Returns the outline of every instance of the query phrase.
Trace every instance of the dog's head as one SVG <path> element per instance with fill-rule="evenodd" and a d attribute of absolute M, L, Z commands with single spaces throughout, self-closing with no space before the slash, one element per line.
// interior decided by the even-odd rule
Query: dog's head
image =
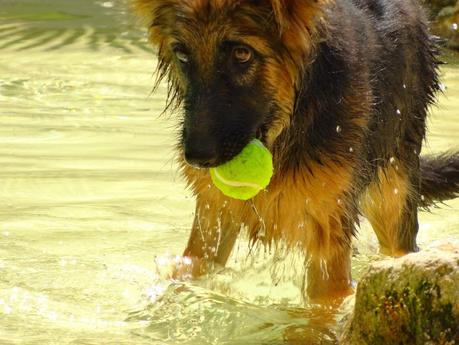
<path fill-rule="evenodd" d="M 253 137 L 258 137 L 269 146 L 289 123 L 306 66 L 310 63 L 310 57 L 318 31 L 316 24 L 321 20 L 321 9 L 326 0 L 134 0 L 137 11 L 146 19 L 150 29 L 150 40 L 158 49 L 160 79 L 166 77 L 169 83 L 170 104 L 184 107 L 184 116 L 182 134 L 182 144 L 186 161 L 194 166 L 209 167 L 218 165 L 233 158 Z"/>

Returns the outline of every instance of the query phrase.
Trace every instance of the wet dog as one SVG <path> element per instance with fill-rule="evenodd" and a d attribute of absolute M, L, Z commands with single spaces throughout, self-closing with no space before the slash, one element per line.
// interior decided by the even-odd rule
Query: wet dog
<path fill-rule="evenodd" d="M 181 168 L 196 198 L 195 218 L 185 255 L 194 261 L 194 274 L 201 274 L 216 264 L 225 265 L 239 232 L 247 231 L 252 242 L 260 241 L 270 247 L 281 242 L 304 251 L 308 257 L 307 292 L 310 297 L 320 300 L 343 296 L 350 292 L 351 245 L 360 213 L 368 218 L 378 238 L 382 252 L 396 257 L 417 250 L 418 208 L 456 196 L 459 190 L 459 154 L 422 158 L 420 152 L 426 129 L 426 115 L 438 89 L 438 51 L 435 39 L 430 36 L 423 11 L 415 0 L 134 0 L 135 9 L 148 23 L 150 40 L 157 49 L 159 80 L 166 78 L 169 86 L 168 106 L 183 110 L 178 148 Z M 275 174 L 268 188 L 248 202 L 227 198 L 211 184 L 208 169 L 232 159 L 254 136 L 263 141 L 274 156 Z M 322 273 L 325 264 L 328 275 Z"/>

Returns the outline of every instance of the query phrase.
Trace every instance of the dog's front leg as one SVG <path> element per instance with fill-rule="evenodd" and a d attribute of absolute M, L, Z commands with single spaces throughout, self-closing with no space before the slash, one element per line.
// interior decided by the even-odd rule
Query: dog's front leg
<path fill-rule="evenodd" d="M 211 205 L 205 201 L 198 200 L 196 210 L 195 217 L 190 237 L 186 248 L 183 255 L 187 258 L 191 259 L 191 267 L 187 270 L 193 277 L 197 277 L 207 272 L 216 266 L 224 266 L 230 255 L 240 230 L 240 226 L 232 220 L 229 214 L 224 207 L 219 207 L 215 204 Z"/>
<path fill-rule="evenodd" d="M 342 299 L 353 292 L 351 276 L 351 247 L 343 247 L 336 253 L 325 259 L 312 258 L 308 264 L 307 277 L 307 294 L 311 301 L 321 303 L 333 303 L 337 301 L 341 302 Z"/>
<path fill-rule="evenodd" d="M 340 300 L 353 292 L 351 273 L 351 239 L 354 232 L 354 224 L 344 216 L 340 221 L 336 221 L 337 217 L 329 217 L 329 221 L 317 222 L 314 227 L 310 229 L 313 240 L 308 243 L 307 249 L 309 256 L 307 274 L 307 294 L 311 301 L 322 303 L 333 303 Z"/>

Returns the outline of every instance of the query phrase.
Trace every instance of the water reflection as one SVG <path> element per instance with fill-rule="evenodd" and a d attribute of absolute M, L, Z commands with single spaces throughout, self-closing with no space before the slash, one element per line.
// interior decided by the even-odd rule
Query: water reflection
<path fill-rule="evenodd" d="M 18 1 L 0 0 L 0 49 L 13 49 L 19 51 L 35 48 L 45 51 L 51 51 L 71 46 L 80 46 L 84 43 L 87 49 L 98 51 L 109 46 L 114 47 L 125 53 L 132 53 L 137 49 L 151 51 L 146 41 L 146 35 L 135 22 L 129 11 L 128 1 L 119 0 L 113 1 L 50 1 L 24 0 Z"/>

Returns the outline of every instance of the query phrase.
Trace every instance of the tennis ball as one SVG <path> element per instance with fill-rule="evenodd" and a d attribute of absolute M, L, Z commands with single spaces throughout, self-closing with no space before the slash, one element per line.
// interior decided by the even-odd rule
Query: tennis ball
<path fill-rule="evenodd" d="M 210 168 L 210 172 L 212 180 L 216 187 L 225 195 L 235 199 L 247 200 L 253 197 L 268 185 L 273 174 L 273 167 L 272 156 L 269 150 L 258 140 L 254 139 L 236 156 L 231 160 L 215 168 Z"/>

